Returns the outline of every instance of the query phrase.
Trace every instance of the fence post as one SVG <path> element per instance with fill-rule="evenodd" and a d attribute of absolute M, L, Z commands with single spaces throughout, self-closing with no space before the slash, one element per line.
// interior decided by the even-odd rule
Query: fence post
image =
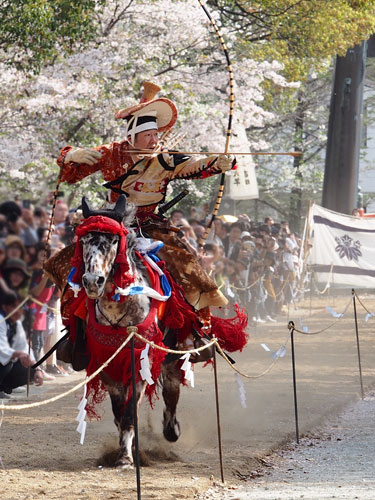
<path fill-rule="evenodd" d="M 135 444 L 135 460 L 136 470 L 137 492 L 137 500 L 141 500 L 141 492 L 140 469 L 139 451 L 138 428 L 137 400 L 136 387 L 135 360 L 134 349 L 134 337 L 130 338 L 131 358 L 132 382 L 132 398 L 133 414 L 134 422 Z"/>
<path fill-rule="evenodd" d="M 224 482 L 224 472 L 223 461 L 222 446 L 221 433 L 220 414 L 219 399 L 218 386 L 217 365 L 216 348 L 215 344 L 213 351 L 214 376 L 215 386 L 216 411 L 217 421 L 218 442 L 219 452 L 220 466 L 221 478 L 223 484 Z"/>
<path fill-rule="evenodd" d="M 362 374 L 361 361 L 360 347 L 359 340 L 358 324 L 357 317 L 356 304 L 355 295 L 355 291 L 356 290 L 352 289 L 353 304 L 354 312 L 354 316 L 356 335 L 357 351 L 358 361 L 359 371 L 361 390 L 361 396 L 362 400 L 364 399 L 363 382 Z"/>
<path fill-rule="evenodd" d="M 298 445 L 299 443 L 299 437 L 298 414 L 297 394 L 296 377 L 295 362 L 294 339 L 294 332 L 295 326 L 293 321 L 289 321 L 288 326 L 289 329 L 291 333 L 291 342 L 292 364 L 293 382 L 294 404 L 295 419 L 296 437 L 296 441 Z"/>

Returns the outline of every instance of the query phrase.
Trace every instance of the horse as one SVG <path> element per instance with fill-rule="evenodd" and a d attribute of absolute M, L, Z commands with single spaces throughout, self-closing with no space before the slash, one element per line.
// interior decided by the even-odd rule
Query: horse
<path fill-rule="evenodd" d="M 152 313 L 151 327 L 147 331 L 155 343 L 162 344 L 163 336 L 155 319 L 155 300 L 146 293 L 124 294 L 124 289 L 147 290 L 155 288 L 150 268 L 137 250 L 138 239 L 133 230 L 127 229 L 134 218 L 134 209 L 126 204 L 126 197 L 122 194 L 113 209 L 92 210 L 87 200 L 83 197 L 82 206 L 84 221 L 75 229 L 79 239 L 76 244 L 76 254 L 72 261 L 77 266 L 72 269 L 78 271 L 76 279 L 70 278 L 69 282 L 72 287 L 77 286 L 75 281 L 81 284 L 88 299 L 88 318 L 85 325 L 88 349 L 91 357 L 87 373 L 94 372 L 104 359 L 94 359 L 98 355 L 106 355 L 108 343 L 112 343 L 110 353 L 119 346 L 127 335 L 126 328 L 131 325 L 143 325 Z M 120 451 L 115 463 L 116 467 L 125 469 L 133 467 L 132 444 L 134 436 L 134 418 L 130 395 L 131 391 L 131 372 L 129 366 L 130 350 L 127 345 L 118 358 L 124 353 L 121 366 L 114 360 L 100 373 L 101 380 L 110 396 L 115 423 L 119 432 Z M 161 372 L 162 395 L 165 403 L 163 422 L 163 433 L 167 441 L 175 442 L 181 434 L 180 426 L 175 414 L 180 393 L 181 371 L 177 359 L 162 363 L 165 354 L 153 348 L 154 356 L 152 363 L 153 377 L 158 377 L 158 364 Z M 138 409 L 148 386 L 144 380 L 136 380 L 136 399 Z M 139 355 L 145 345 L 136 339 L 136 366 L 139 366 Z M 127 372 L 126 382 L 117 376 L 119 369 Z M 95 341 L 100 341 L 100 349 L 95 349 Z"/>

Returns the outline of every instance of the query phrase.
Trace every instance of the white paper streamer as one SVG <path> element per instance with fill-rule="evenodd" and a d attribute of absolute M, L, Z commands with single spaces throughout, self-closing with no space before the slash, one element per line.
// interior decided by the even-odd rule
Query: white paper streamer
<path fill-rule="evenodd" d="M 141 367 L 139 371 L 140 374 L 142 378 L 142 380 L 145 380 L 149 385 L 153 385 L 154 383 L 151 373 L 150 368 L 150 366 L 148 354 L 150 345 L 146 343 L 146 347 L 142 350 L 140 357 Z"/>
<path fill-rule="evenodd" d="M 271 354 L 271 358 L 274 360 L 276 360 L 278 358 L 283 358 L 285 355 L 287 351 L 285 346 L 281 346 L 279 349 Z"/>
<path fill-rule="evenodd" d="M 78 421 L 78 425 L 76 429 L 76 430 L 80 435 L 80 444 L 83 445 L 85 437 L 86 427 L 87 423 L 86 425 L 85 418 L 87 413 L 85 409 L 87 402 L 86 393 L 87 389 L 87 385 L 85 383 L 84 388 L 84 393 L 82 398 L 77 408 L 79 412 L 76 418 L 76 421 Z"/>
<path fill-rule="evenodd" d="M 136 290 L 136 294 L 142 294 L 155 299 L 159 301 L 166 302 L 169 298 L 169 296 L 162 295 L 155 290 L 150 287 L 146 286 L 130 286 L 126 288 L 117 287 L 115 290 L 115 294 L 119 293 L 120 295 L 125 296 L 131 295 L 134 294 L 134 290 Z"/>
<path fill-rule="evenodd" d="M 268 352 L 269 352 L 271 351 L 269 347 L 265 344 L 263 343 L 260 344 L 263 349 Z"/>
<path fill-rule="evenodd" d="M 303 319 L 299 318 L 300 325 L 303 332 L 308 333 L 309 333 L 309 331 L 308 327 L 303 325 L 302 320 Z"/>
<path fill-rule="evenodd" d="M 244 409 L 247 408 L 246 399 L 246 392 L 245 387 L 238 373 L 235 372 L 234 374 L 236 381 L 238 389 L 239 400 L 240 400 L 241 405 Z"/>
<path fill-rule="evenodd" d="M 184 362 L 180 369 L 186 372 L 185 373 L 184 378 L 190 382 L 191 387 L 195 388 L 194 387 L 194 373 L 192 369 L 192 363 L 189 361 L 190 357 L 190 353 L 186 353 L 179 359 L 184 360 Z"/>
<path fill-rule="evenodd" d="M 367 315 L 366 313 L 365 320 L 367 322 L 368 322 L 370 318 L 374 316 L 374 313 L 368 313 Z"/>
<path fill-rule="evenodd" d="M 333 308 L 329 306 L 326 306 L 326 310 L 331 313 L 331 314 L 334 318 L 338 318 L 343 317 L 344 314 L 343 313 L 339 313 L 335 312 Z"/>

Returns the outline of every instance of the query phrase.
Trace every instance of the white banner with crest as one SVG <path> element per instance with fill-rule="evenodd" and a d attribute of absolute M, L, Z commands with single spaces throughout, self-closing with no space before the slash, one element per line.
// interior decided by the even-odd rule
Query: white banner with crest
<path fill-rule="evenodd" d="M 335 273 L 332 280 L 336 284 L 344 285 L 348 287 L 375 288 L 375 219 L 370 219 L 345 215 L 328 210 L 317 205 L 313 205 L 310 212 L 309 223 L 312 246 L 307 258 L 307 262 L 317 274 L 318 281 L 327 282 L 330 278 L 330 273 Z"/>

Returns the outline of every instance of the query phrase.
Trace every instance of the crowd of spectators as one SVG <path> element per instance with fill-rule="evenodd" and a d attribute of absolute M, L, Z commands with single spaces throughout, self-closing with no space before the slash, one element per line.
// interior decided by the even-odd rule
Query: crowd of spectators
<path fill-rule="evenodd" d="M 206 219 L 206 210 L 200 213 L 195 209 L 188 215 L 180 210 L 172 211 L 171 222 L 181 230 L 185 242 L 198 257 L 202 265 L 231 303 L 237 303 L 246 309 L 251 323 L 275 322 L 278 314 L 283 313 L 288 304 L 294 301 L 297 294 L 297 282 L 299 277 L 301 237 L 291 232 L 287 221 L 276 222 L 270 217 L 266 217 L 263 222 L 253 222 L 245 213 L 237 217 L 223 216 L 215 219 L 202 249 L 200 249 L 199 241 L 205 231 Z"/>
<path fill-rule="evenodd" d="M 43 272 L 42 266 L 45 256 L 49 257 L 72 242 L 74 233 L 71 222 L 76 210 L 70 210 L 66 202 L 59 197 L 56 204 L 50 244 L 46 246 L 52 204 L 50 199 L 37 206 L 27 201 L 7 201 L 0 204 L 0 398 L 5 397 L 25 382 L 26 373 L 37 385 L 58 376 L 67 376 L 71 370 L 70 365 L 57 364 L 55 355 L 51 355 L 42 366 L 40 371 L 28 370 L 59 338 L 61 326 L 54 311 L 58 308 L 59 291 Z M 262 222 L 253 222 L 244 214 L 237 217 L 225 216 L 216 218 L 202 248 L 199 243 L 205 231 L 208 209 L 205 205 L 201 211 L 193 208 L 188 215 L 181 210 L 174 210 L 169 215 L 169 222 L 180 229 L 180 236 L 191 251 L 195 254 L 206 271 L 216 282 L 231 304 L 237 303 L 246 309 L 251 323 L 273 322 L 287 304 L 292 302 L 296 294 L 296 280 L 298 272 L 301 241 L 299 237 L 291 232 L 287 221 L 277 223 L 269 216 Z M 17 314 L 7 315 L 21 304 L 26 296 L 32 297 L 17 310 Z"/>
<path fill-rule="evenodd" d="M 56 314 L 60 292 L 44 273 L 42 267 L 46 251 L 46 258 L 61 249 L 71 240 L 70 225 L 70 214 L 67 203 L 60 198 L 56 205 L 51 243 L 46 245 L 51 213 L 50 199 L 38 207 L 27 201 L 7 201 L 0 204 L 0 399 L 9 398 L 11 393 L 24 391 L 24 384 L 29 380 L 39 386 L 45 380 L 53 380 L 57 376 L 66 376 L 72 371 L 69 365 L 57 365 L 55 355 L 51 355 L 40 368 L 34 370 L 29 368 L 59 339 L 61 327 Z M 24 303 L 26 296 L 31 298 Z"/>

